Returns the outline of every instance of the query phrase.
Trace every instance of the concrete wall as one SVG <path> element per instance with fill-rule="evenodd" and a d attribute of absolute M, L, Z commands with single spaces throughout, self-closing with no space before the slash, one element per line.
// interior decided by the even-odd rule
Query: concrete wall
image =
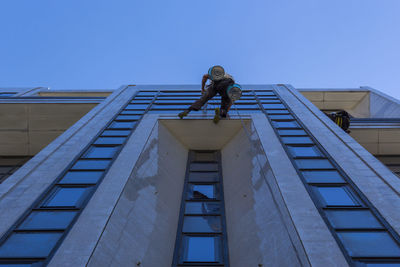
<path fill-rule="evenodd" d="M 226 217 L 229 246 L 230 263 L 232 267 L 253 266 L 308 266 L 308 262 L 304 255 L 304 251 L 299 242 L 292 242 L 286 223 L 290 220 L 284 220 L 282 216 L 287 216 L 285 212 L 281 211 L 266 180 L 266 175 L 273 176 L 269 165 L 265 158 L 257 135 L 253 133 L 253 140 L 249 140 L 243 129 L 222 149 L 222 157 L 223 179 L 225 199 Z"/>
<path fill-rule="evenodd" d="M 109 221 L 89 261 L 88 266 L 169 266 L 172 262 L 175 241 L 187 160 L 188 151 L 161 123 L 152 133 L 131 174 L 117 203 Z"/>

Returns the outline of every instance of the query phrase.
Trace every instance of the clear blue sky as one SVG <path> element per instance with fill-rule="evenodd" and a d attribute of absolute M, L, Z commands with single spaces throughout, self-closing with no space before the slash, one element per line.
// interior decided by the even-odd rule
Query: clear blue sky
<path fill-rule="evenodd" d="M 212 64 L 220 64 L 242 84 L 289 83 L 298 88 L 342 88 L 368 85 L 400 99 L 400 0 L 247 0 L 112 0 L 0 0 L 0 87 L 46 86 L 55 89 L 101 89 L 116 88 L 123 84 L 189 84 L 200 83 L 201 76 Z"/>

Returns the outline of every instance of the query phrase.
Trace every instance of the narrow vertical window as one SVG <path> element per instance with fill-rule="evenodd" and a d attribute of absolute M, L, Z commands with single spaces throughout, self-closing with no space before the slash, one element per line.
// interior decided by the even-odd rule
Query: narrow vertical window
<path fill-rule="evenodd" d="M 225 216 L 223 196 L 222 173 L 220 155 L 220 151 L 190 151 L 189 154 L 181 206 L 180 217 L 179 221 L 173 262 L 172 266 L 192 266 L 201 264 L 201 266 L 229 266 Z"/>

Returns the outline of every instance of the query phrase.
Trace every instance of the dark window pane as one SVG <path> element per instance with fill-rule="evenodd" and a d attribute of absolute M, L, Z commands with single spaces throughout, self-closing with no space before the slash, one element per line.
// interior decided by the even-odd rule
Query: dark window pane
<path fill-rule="evenodd" d="M 294 120 L 294 117 L 291 115 L 269 115 L 269 118 L 272 120 Z"/>
<path fill-rule="evenodd" d="M 315 146 L 306 147 L 298 146 L 287 146 L 291 154 L 295 157 L 321 157 L 322 155 L 318 148 Z"/>
<path fill-rule="evenodd" d="M 129 135 L 131 131 L 127 130 L 123 131 L 125 130 L 106 130 L 100 135 L 103 136 L 127 136 Z"/>
<path fill-rule="evenodd" d="M 151 100 L 154 98 L 151 96 L 135 96 L 133 100 L 133 101 L 138 100 Z"/>
<path fill-rule="evenodd" d="M 196 152 L 194 156 L 194 161 L 216 161 L 216 154 L 212 152 Z"/>
<path fill-rule="evenodd" d="M 188 199 L 215 199 L 217 198 L 217 194 L 216 189 L 214 185 L 198 185 L 190 184 L 189 186 L 188 195 Z"/>
<path fill-rule="evenodd" d="M 257 104 L 257 100 L 256 102 L 255 98 L 242 98 L 244 97 L 240 98 L 240 99 L 235 101 L 235 104 L 239 105 L 242 104 Z"/>
<path fill-rule="evenodd" d="M 113 129 L 132 129 L 137 123 L 137 121 L 127 122 L 123 122 L 115 121 L 113 122 L 112 122 L 108 128 Z"/>
<path fill-rule="evenodd" d="M 333 171 L 302 171 L 302 173 L 307 183 L 343 183 L 344 181 L 341 175 L 336 171 L 332 170 Z"/>
<path fill-rule="evenodd" d="M 190 101 L 194 101 L 198 99 L 200 97 L 194 96 L 158 96 L 157 101 L 160 100 L 177 100 Z M 215 97 L 214 98 L 215 100 Z"/>
<path fill-rule="evenodd" d="M 333 169 L 333 167 L 331 163 L 326 159 L 296 159 L 295 162 L 299 169 Z"/>
<path fill-rule="evenodd" d="M 400 263 L 397 263 L 388 261 L 386 262 L 385 260 L 385 263 L 381 263 L 377 262 L 374 263 L 370 262 L 364 262 L 365 265 L 362 266 L 369 267 L 400 267 Z"/>
<path fill-rule="evenodd" d="M 308 137 L 282 137 L 282 141 L 286 144 L 313 144 L 313 141 Z"/>
<path fill-rule="evenodd" d="M 316 190 L 322 198 L 326 206 L 357 206 L 361 205 L 354 199 L 354 196 L 351 196 L 347 189 L 344 187 L 314 187 L 314 190 Z"/>
<path fill-rule="evenodd" d="M 372 213 L 368 210 L 325 210 L 328 219 L 331 223 L 334 228 L 341 229 L 339 228 L 346 229 L 380 228 L 384 228 L 382 226 Z"/>
<path fill-rule="evenodd" d="M 282 104 L 262 104 L 263 108 L 266 109 L 270 109 L 268 110 L 275 109 L 286 109 L 286 107 Z"/>
<path fill-rule="evenodd" d="M 67 188 L 57 187 L 51 195 L 45 200 L 41 206 L 44 207 L 77 207 L 81 204 L 85 197 L 88 192 L 93 189 L 91 187 L 79 188 Z"/>
<path fill-rule="evenodd" d="M 157 99 L 155 102 L 155 104 L 190 104 L 194 102 L 196 100 L 186 99 Z"/>
<path fill-rule="evenodd" d="M 399 257 L 400 253 L 400 248 L 398 244 L 397 245 L 387 232 L 338 232 L 338 235 L 351 257 Z"/>
<path fill-rule="evenodd" d="M 16 264 L 10 263 L 1 263 L 0 261 L 0 266 L 3 267 L 39 267 L 43 266 L 42 264 L 38 263 L 14 263 Z"/>
<path fill-rule="evenodd" d="M 278 100 L 279 98 L 275 96 L 259 96 L 257 97 L 261 100 Z"/>
<path fill-rule="evenodd" d="M 187 233 L 191 232 L 208 233 L 221 232 L 221 220 L 220 216 L 185 216 L 183 226 L 183 232 Z"/>
<path fill-rule="evenodd" d="M 278 130 L 278 134 L 282 136 L 305 136 L 308 134 L 303 130 Z"/>
<path fill-rule="evenodd" d="M 2 174 L 6 174 L 12 170 L 15 166 L 0 166 L 0 173 Z"/>
<path fill-rule="evenodd" d="M 44 258 L 48 256 L 63 233 L 13 233 L 0 247 L 0 257 L 5 258 L 33 258 L 42 257 Z"/>
<path fill-rule="evenodd" d="M 97 171 L 70 171 L 72 172 L 67 172 L 66 174 L 59 183 L 64 184 L 96 184 L 99 180 L 103 174 L 105 172 Z"/>
<path fill-rule="evenodd" d="M 277 128 L 301 128 L 299 124 L 295 121 L 272 121 L 273 126 Z"/>
<path fill-rule="evenodd" d="M 57 229 L 66 229 L 74 218 L 78 212 L 74 211 L 33 211 L 23 222 L 17 229 L 22 230 L 36 230 Z"/>
<path fill-rule="evenodd" d="M 103 147 L 91 146 L 88 150 L 84 155 L 83 158 L 112 158 L 115 154 L 119 148 L 119 146 L 107 147 Z"/>
<path fill-rule="evenodd" d="M 181 110 L 188 109 L 190 105 L 186 104 L 182 105 L 173 104 L 169 105 L 158 105 L 154 104 L 151 109 L 154 110 L 166 110 L 164 109 L 171 110 Z"/>
<path fill-rule="evenodd" d="M 151 103 L 152 98 L 148 99 L 135 99 L 129 103 L 133 104 L 147 104 Z"/>
<path fill-rule="evenodd" d="M 271 100 L 261 100 L 261 103 L 264 104 L 275 104 L 280 103 L 282 102 L 278 99 L 274 100 L 269 99 Z"/>
<path fill-rule="evenodd" d="M 259 108 L 258 104 L 243 104 L 239 105 L 236 105 L 236 107 L 234 106 L 230 109 L 234 109 L 237 108 L 238 110 L 249 109 L 259 109 Z"/>
<path fill-rule="evenodd" d="M 140 119 L 142 115 L 121 115 L 117 116 L 116 120 L 138 120 Z"/>
<path fill-rule="evenodd" d="M 107 168 L 110 162 L 110 160 L 78 160 L 75 164 L 71 169 L 76 170 L 102 170 Z"/>
<path fill-rule="evenodd" d="M 219 179 L 219 173 L 217 172 L 190 172 L 189 175 L 189 181 L 192 182 L 217 182 Z"/>
<path fill-rule="evenodd" d="M 267 110 L 266 108 L 265 112 L 268 114 L 290 114 L 288 110 L 284 109 L 286 110 L 275 110 L 271 109 Z"/>
<path fill-rule="evenodd" d="M 123 144 L 126 139 L 125 137 L 99 137 L 94 143 L 94 144 L 107 145 L 119 145 Z"/>
<path fill-rule="evenodd" d="M 221 210 L 221 204 L 218 202 L 186 202 L 185 207 L 185 214 L 220 214 Z"/>
<path fill-rule="evenodd" d="M 218 164 L 216 163 L 191 163 L 190 166 L 190 171 L 218 171 Z"/>
<path fill-rule="evenodd" d="M 119 113 L 122 115 L 140 115 L 144 114 L 145 110 L 124 110 Z"/>
<path fill-rule="evenodd" d="M 185 262 L 222 262 L 221 249 L 221 240 L 219 236 L 183 236 L 183 247 L 184 245 L 182 261 Z"/>

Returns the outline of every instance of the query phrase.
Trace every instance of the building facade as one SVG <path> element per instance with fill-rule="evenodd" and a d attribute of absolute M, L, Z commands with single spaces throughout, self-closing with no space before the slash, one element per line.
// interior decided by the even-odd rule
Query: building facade
<path fill-rule="evenodd" d="M 346 89 L 297 89 L 285 84 L 271 85 L 247 85 L 242 96 L 231 109 L 227 118 L 214 125 L 212 118 L 221 98 L 216 97 L 200 110 L 181 120 L 176 115 L 201 96 L 198 86 L 122 86 L 116 90 L 77 90 L 53 91 L 46 88 L 0 88 L 0 266 L 230 266 L 234 267 L 297 266 L 400 266 L 400 102 L 372 88 Z M 325 113 L 346 109 L 352 118 L 349 135 L 333 123 Z"/>

